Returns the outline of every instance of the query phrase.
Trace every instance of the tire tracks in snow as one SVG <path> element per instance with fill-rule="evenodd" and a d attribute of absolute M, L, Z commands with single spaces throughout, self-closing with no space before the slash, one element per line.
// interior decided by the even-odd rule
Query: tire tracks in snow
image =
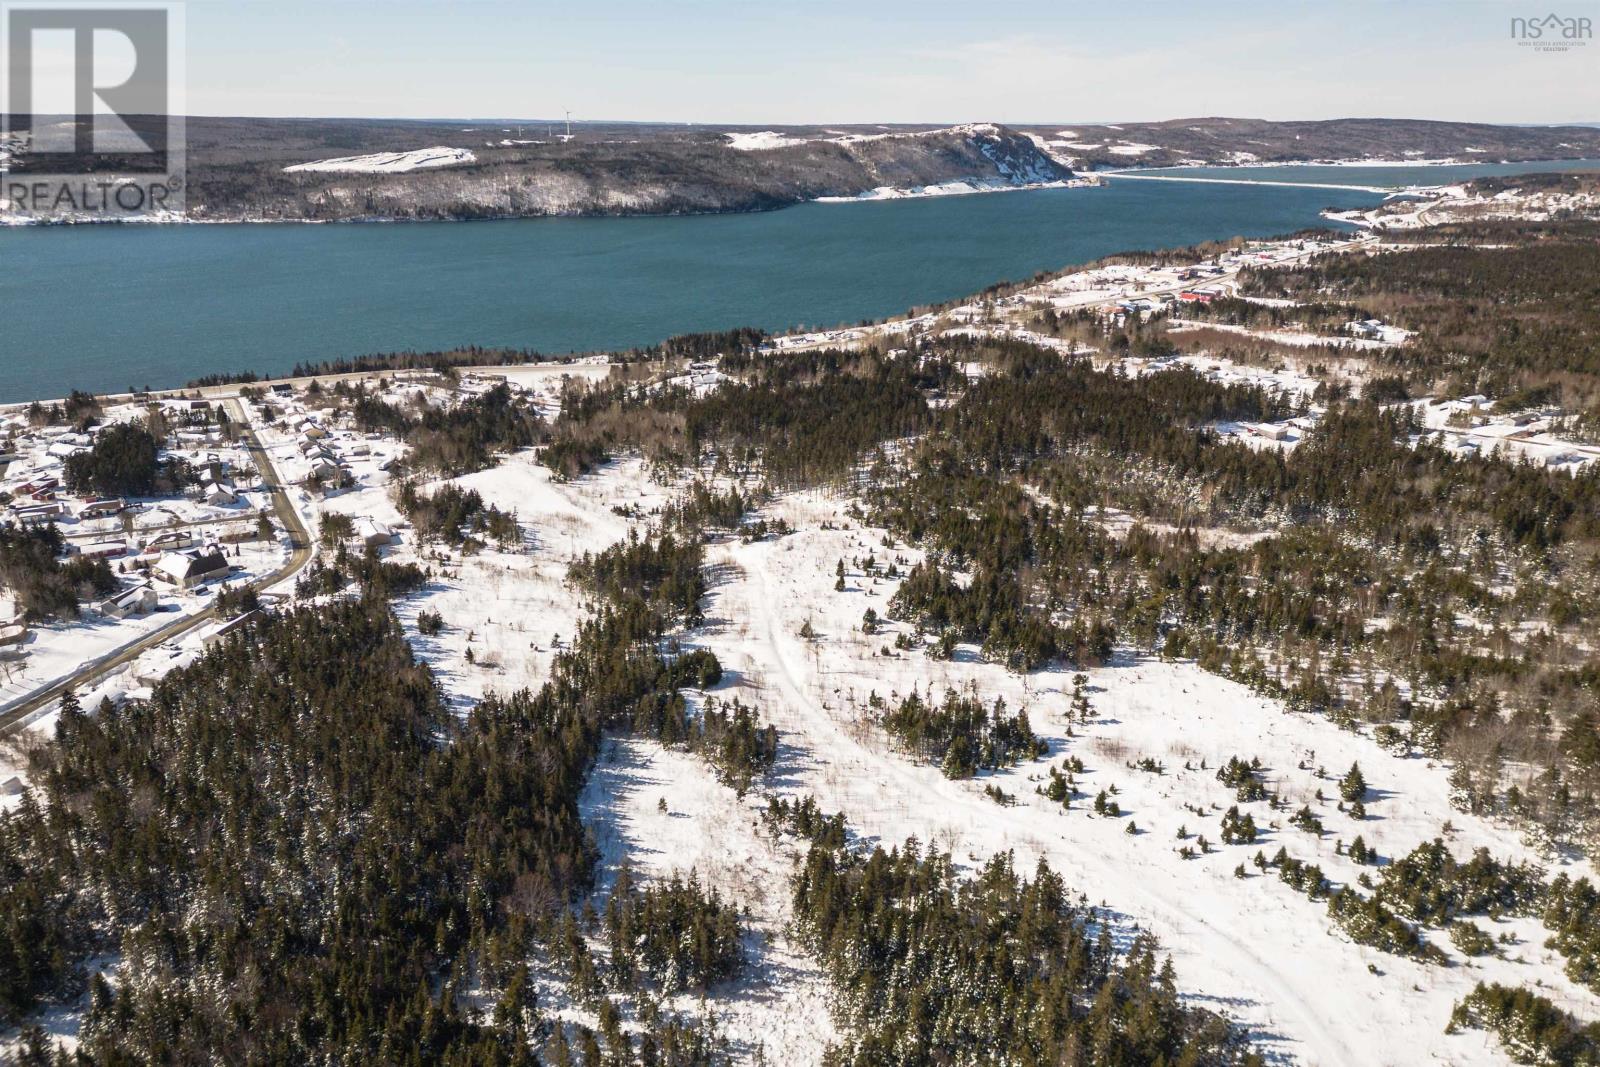
<path fill-rule="evenodd" d="M 1185 893 L 1162 891 L 1154 880 L 1131 877 L 1127 866 L 1111 862 L 1097 852 L 1078 847 L 1038 825 L 1031 806 L 1001 807 L 982 795 L 945 780 L 931 778 L 937 771 L 869 750 L 831 712 L 819 677 L 815 696 L 809 693 L 813 673 L 794 648 L 801 639 L 786 632 L 778 606 L 799 598 L 797 589 L 775 589 L 767 558 L 778 542 L 763 542 L 736 563 L 753 582 L 747 602 L 738 604 L 737 583 L 713 590 L 713 595 L 735 602 L 719 614 L 749 620 L 759 644 L 748 646 L 750 682 L 763 678 L 782 695 L 792 743 L 802 738 L 818 768 L 827 765 L 816 742 L 825 741 L 825 749 L 849 753 L 877 779 L 889 781 L 909 811 L 923 810 L 947 819 L 960 812 L 972 823 L 1004 824 L 1014 842 L 1027 842 L 1080 892 L 1096 885 L 1125 914 L 1158 935 L 1166 952 L 1178 957 L 1181 980 L 1183 958 L 1204 957 L 1251 992 L 1242 1022 L 1275 1060 L 1317 1063 L 1326 1067 L 1367 1067 L 1374 1062 L 1371 1047 L 1358 1047 L 1330 1025 L 1322 999 L 1328 978 L 1311 970 L 1277 965 L 1247 946 L 1238 935 L 1199 913 Z M 963 836 L 962 847 L 984 858 L 1000 850 L 995 844 Z M 869 829 L 860 810 L 843 809 L 856 830 Z M 1202 994 L 1231 994 L 1230 990 L 1200 990 Z M 1052 737 L 1058 748 L 1065 739 Z"/>

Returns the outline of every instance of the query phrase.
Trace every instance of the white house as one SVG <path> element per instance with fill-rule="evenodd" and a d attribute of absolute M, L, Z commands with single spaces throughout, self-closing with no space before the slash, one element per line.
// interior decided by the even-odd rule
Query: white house
<path fill-rule="evenodd" d="M 68 549 L 69 554 L 78 555 L 91 559 L 112 559 L 120 557 L 126 554 L 128 550 L 127 544 L 122 541 L 105 541 L 78 546 L 69 544 Z"/>
<path fill-rule="evenodd" d="M 310 476 L 325 483 L 336 483 L 340 478 L 341 472 L 337 464 L 326 458 L 318 458 L 310 465 Z"/>
<path fill-rule="evenodd" d="M 126 502 L 120 498 L 96 499 L 87 501 L 77 514 L 80 519 L 90 519 L 114 516 L 127 509 Z"/>
<path fill-rule="evenodd" d="M 147 614 L 155 610 L 158 605 L 158 593 L 149 581 L 144 581 L 124 590 L 100 602 L 96 607 L 100 613 L 109 617 L 120 619 Z"/>
<path fill-rule="evenodd" d="M 13 508 L 13 514 L 18 523 L 24 526 L 40 525 L 52 521 L 57 517 L 65 514 L 65 505 L 59 502 L 46 502 L 22 507 Z"/>
<path fill-rule="evenodd" d="M 214 578 L 224 577 L 230 573 L 230 565 L 217 549 L 195 552 L 169 552 L 162 555 L 151 570 L 156 579 L 184 589 L 192 588 Z"/>
<path fill-rule="evenodd" d="M 194 534 L 186 530 L 173 530 L 158 534 L 148 541 L 143 550 L 145 555 L 156 555 L 191 548 L 195 543 L 196 539 Z"/>
<path fill-rule="evenodd" d="M 202 497 L 206 503 L 215 506 L 231 505 L 237 502 L 238 497 L 233 488 L 223 483 L 212 481 L 202 483 L 201 490 Z"/>

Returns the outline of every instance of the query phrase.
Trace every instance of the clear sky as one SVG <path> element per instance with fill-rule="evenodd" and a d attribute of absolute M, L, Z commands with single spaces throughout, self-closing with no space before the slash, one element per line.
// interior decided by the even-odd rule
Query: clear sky
<path fill-rule="evenodd" d="M 1600 38 L 1561 54 L 1535 52 L 1511 41 L 1510 19 L 1517 15 L 1586 16 L 1600 29 L 1600 0 L 1328 0 L 1324 3 L 1137 0 L 968 2 L 877 0 L 611 0 L 418 2 L 414 0 L 191 0 L 186 4 L 189 112 L 195 114 L 543 119 L 570 109 L 576 118 L 745 124 L 883 122 L 1089 122 L 1222 115 L 1279 119 L 1371 116 L 1541 123 L 1600 120 Z"/>

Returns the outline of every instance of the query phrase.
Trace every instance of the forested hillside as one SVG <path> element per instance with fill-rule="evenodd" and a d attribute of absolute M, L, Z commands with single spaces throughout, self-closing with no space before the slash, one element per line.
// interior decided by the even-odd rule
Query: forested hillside
<path fill-rule="evenodd" d="M 1465 163 L 1600 157 L 1600 129 L 1590 126 L 1527 126 L 1379 118 L 1350 118 L 1307 121 L 1273 121 L 1245 118 L 1201 117 L 1150 122 L 1130 122 L 1029 127 L 1029 131 L 1055 143 L 1051 149 L 1078 167 L 1172 166 L 1187 163 L 1228 164 L 1376 160 L 1452 160 Z"/>
<path fill-rule="evenodd" d="M 907 189 L 957 182 L 1002 186 L 1067 180 L 1072 173 L 1020 133 L 995 125 L 885 131 L 793 141 L 766 151 L 743 151 L 717 130 L 626 126 L 584 128 L 570 140 L 531 132 L 519 138 L 510 128 L 429 124 L 196 119 L 190 125 L 188 212 L 199 220 L 465 219 L 526 216 L 672 214 L 767 210 L 821 197 L 852 197 L 880 187 Z M 462 160 L 452 165 L 390 172 L 368 169 L 288 169 L 330 158 L 338 160 L 449 146 Z M 25 169 L 25 154 L 13 166 Z"/>

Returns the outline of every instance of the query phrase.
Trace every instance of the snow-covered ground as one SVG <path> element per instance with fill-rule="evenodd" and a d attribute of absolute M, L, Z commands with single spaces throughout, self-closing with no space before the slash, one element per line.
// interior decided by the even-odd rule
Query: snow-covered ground
<path fill-rule="evenodd" d="M 1018 677 L 963 650 L 952 663 L 889 650 L 900 625 L 869 639 L 859 629 L 867 606 L 882 613 L 896 583 L 852 573 L 842 594 L 832 589 L 833 562 L 861 557 L 916 559 L 909 548 L 885 549 L 883 530 L 821 528 L 822 521 L 847 525 L 840 500 L 806 494 L 771 508 L 795 524 L 796 533 L 776 541 L 718 544 L 708 560 L 716 576 L 702 642 L 716 652 L 730 678 L 720 689 L 758 707 L 786 742 L 776 777 L 782 794 L 815 794 L 825 810 L 844 810 L 858 831 L 889 843 L 914 835 L 975 866 L 1000 849 L 1015 849 L 1022 867 L 1043 856 L 1094 903 L 1106 902 L 1119 929 L 1152 928 L 1175 959 L 1182 989 L 1249 1026 L 1276 1059 L 1321 1064 L 1504 1063 L 1504 1056 L 1478 1034 L 1444 1035 L 1451 1006 L 1480 979 L 1544 985 L 1545 994 L 1590 1017 L 1600 1000 L 1566 980 L 1535 922 L 1486 923 L 1519 939 L 1506 960 L 1466 961 L 1436 934 L 1431 938 L 1453 956 L 1450 967 L 1427 967 L 1356 945 L 1332 933 L 1324 909 L 1267 875 L 1236 879 L 1233 870 L 1260 849 L 1318 862 L 1335 882 L 1352 882 L 1361 870 L 1334 849 L 1359 833 L 1389 859 L 1446 831 L 1458 855 L 1482 844 L 1501 858 L 1540 858 L 1511 831 L 1453 810 L 1443 766 L 1388 755 L 1366 738 L 1295 713 L 1198 668 L 1123 654 L 1113 665 L 1088 672 L 1095 718 L 1065 734 L 1071 670 L 1055 669 Z M 1095 818 L 1082 798 L 1067 813 L 1032 792 L 1044 775 L 1045 761 L 958 783 L 891 750 L 866 709 L 870 693 L 887 698 L 970 686 L 983 698 L 1029 709 L 1033 727 L 1051 740 L 1050 763 L 1075 754 L 1088 765 L 1079 786 L 1089 794 L 1115 783 L 1124 818 Z M 1232 755 L 1263 760 L 1268 782 L 1292 806 L 1310 802 L 1330 829 L 1320 841 L 1287 826 L 1286 815 L 1250 804 L 1265 833 L 1256 846 L 1227 846 L 1190 861 L 1179 856 L 1178 828 L 1217 840 L 1217 818 L 1233 799 L 1214 771 Z M 1358 759 L 1378 797 L 1359 824 L 1313 795 L 1336 796 L 1331 779 Z M 990 783 L 1015 796 L 1016 806 L 1001 807 L 982 793 Z M 1126 766 L 1145 755 L 1166 764 L 1160 776 Z M 818 637 L 798 636 L 808 620 Z"/>
<path fill-rule="evenodd" d="M 752 131 L 726 131 L 722 135 L 728 139 L 728 146 L 737 150 L 756 151 L 815 143 L 847 145 L 886 140 L 914 139 L 953 134 L 960 134 L 973 137 L 993 137 L 1000 133 L 999 127 L 991 123 L 969 123 L 923 130 L 886 131 L 879 133 L 846 133 L 828 130 L 828 136 L 805 136 L 770 130 Z"/>
<path fill-rule="evenodd" d="M 636 879 L 650 880 L 693 871 L 701 883 L 748 910 L 744 976 L 712 990 L 703 1006 L 697 994 L 680 994 L 667 1002 L 674 1010 L 691 1015 L 714 1014 L 718 1032 L 729 1040 L 740 1063 L 819 1064 L 827 1045 L 838 1037 L 828 1012 L 829 985 L 817 965 L 789 940 L 784 927 L 793 916 L 788 885 L 795 854 L 761 830 L 758 799 L 754 792 L 741 801 L 699 758 L 649 741 L 620 739 L 610 741 L 580 800 L 580 809 L 601 851 L 600 897 L 608 896 L 621 864 L 629 864 Z"/>
<path fill-rule="evenodd" d="M 1186 367 L 1212 380 L 1228 384 L 1256 385 L 1270 391 L 1281 392 L 1300 400 L 1308 399 L 1320 383 L 1318 379 L 1288 366 L 1263 367 L 1210 356 L 1194 355 L 1179 355 L 1152 360 L 1123 359 L 1117 363 L 1124 372 L 1133 375 L 1149 374 L 1180 367 Z"/>
<path fill-rule="evenodd" d="M 1323 253 L 1366 247 L 1376 240 L 1371 234 L 1347 240 L 1253 241 L 1235 251 L 1191 263 L 1167 264 L 1112 263 L 1063 272 L 999 298 L 984 297 L 935 311 L 869 325 L 792 332 L 774 337 L 767 343 L 772 350 L 855 346 L 896 339 L 906 335 L 961 331 L 1019 336 L 1028 329 L 1017 317 L 1025 319 L 1047 308 L 1059 311 L 1095 310 L 1107 316 L 1117 314 L 1121 305 L 1136 305 L 1144 316 L 1186 291 L 1216 296 L 1236 294 L 1238 270 L 1247 266 L 1294 264 Z"/>
<path fill-rule="evenodd" d="M 808 143 L 808 139 L 795 137 L 774 131 L 767 130 L 750 132 L 731 132 L 724 134 L 728 139 L 729 147 L 743 151 L 754 151 L 802 145 Z"/>
<path fill-rule="evenodd" d="M 1481 195 L 1471 192 L 1464 184 L 1429 187 L 1410 187 L 1403 191 L 1403 199 L 1391 199 L 1376 208 L 1323 212 L 1325 217 L 1383 231 L 1411 230 L 1452 221 L 1498 219 L 1546 220 L 1556 217 L 1595 217 L 1600 214 L 1600 193 L 1579 188 L 1527 191 L 1508 188 L 1492 195 Z"/>
<path fill-rule="evenodd" d="M 364 173 L 402 173 L 416 170 L 449 166 L 474 162 L 476 157 L 469 149 L 441 147 L 394 152 L 384 152 L 346 157 L 338 157 L 290 165 L 283 168 L 284 173 L 309 172 Z"/>
<path fill-rule="evenodd" d="M 741 799 L 696 758 L 643 740 L 610 740 L 579 804 L 601 850 L 600 906 L 624 861 L 644 880 L 690 871 L 749 911 L 744 976 L 712 990 L 705 1003 L 692 993 L 668 999 L 667 1007 L 695 1018 L 715 1014 L 718 1033 L 730 1042 L 740 1062 L 815 1064 L 835 1034 L 826 1006 L 827 984 L 813 964 L 788 941 L 784 928 L 790 917 L 787 880 L 794 856 L 759 830 L 757 793 Z M 488 692 L 540 686 L 547 676 L 559 640 L 565 645 L 586 613 L 584 598 L 565 580 L 572 561 L 619 541 L 675 496 L 682 483 L 658 484 L 639 458 L 615 461 L 574 483 L 559 482 L 527 452 L 505 458 L 499 466 L 458 480 L 498 507 L 517 510 L 527 540 L 519 550 L 488 550 L 466 557 L 444 556 L 405 537 L 385 558 L 429 564 L 437 576 L 427 587 L 395 603 L 417 654 L 432 666 L 455 706 L 463 712 Z M 399 522 L 381 486 L 331 497 L 325 508 Z M 556 983 L 542 983 L 548 1007 L 558 1018 L 594 1025 L 587 1012 L 571 1004 Z M 438 612 L 446 622 L 441 635 L 423 636 L 415 625 L 421 611 Z"/>
<path fill-rule="evenodd" d="M 1149 928 L 1173 957 L 1184 994 L 1245 1024 L 1274 1061 L 1323 1064 L 1504 1064 L 1499 1047 L 1480 1033 L 1443 1034 L 1451 1006 L 1480 979 L 1530 985 L 1585 1018 L 1600 1012 L 1600 999 L 1566 979 L 1535 921 L 1477 922 L 1514 939 L 1503 957 L 1467 961 L 1436 931 L 1429 939 L 1451 957 L 1449 966 L 1425 966 L 1352 944 L 1332 930 L 1324 908 L 1248 864 L 1254 854 L 1285 848 L 1345 884 L 1362 872 L 1336 847 L 1359 834 L 1387 860 L 1441 834 L 1459 856 L 1480 845 L 1497 855 L 1588 873 L 1588 866 L 1541 855 L 1511 830 L 1453 809 L 1444 765 L 1387 754 L 1368 738 L 1294 712 L 1187 663 L 1166 663 L 1122 650 L 1110 665 L 1087 672 L 1093 711 L 1087 723 L 1066 720 L 1073 671 L 1065 666 L 1017 676 L 963 648 L 951 662 L 893 649 L 898 623 L 869 638 L 859 627 L 868 606 L 884 615 L 897 582 L 864 576 L 852 561 L 869 554 L 907 569 L 922 553 L 850 521 L 845 498 L 806 492 L 779 498 L 763 514 L 792 524 L 793 534 L 752 543 L 725 537 L 708 546 L 707 624 L 686 639 L 715 651 L 726 672 L 714 695 L 740 698 L 781 731 L 779 763 L 768 780 L 741 800 L 697 759 L 643 740 L 609 741 L 581 802 L 602 854 L 601 900 L 624 860 L 645 880 L 688 869 L 750 910 L 746 974 L 706 998 L 678 997 L 669 1006 L 690 1016 L 713 1012 L 741 1063 L 815 1064 L 834 1033 L 823 978 L 787 938 L 789 848 L 758 827 L 762 789 L 841 810 L 864 838 L 893 844 L 913 835 L 972 869 L 999 850 L 1015 850 L 1021 869 L 1044 857 L 1105 916 L 1120 940 Z M 310 520 L 330 510 L 391 523 L 401 535 L 385 556 L 430 567 L 435 579 L 395 605 L 419 655 L 433 666 L 455 705 L 463 712 L 485 693 L 538 685 L 588 607 L 565 578 L 573 559 L 626 537 L 683 488 L 681 475 L 660 482 L 640 458 L 620 459 L 575 482 L 559 482 L 526 451 L 460 481 L 521 520 L 524 544 L 462 556 L 417 544 L 394 507 L 380 461 L 397 447 L 329 423 L 324 438 L 355 475 L 355 489 L 300 501 Z M 869 698 L 897 699 L 916 689 L 937 699 L 950 687 L 1026 710 L 1051 749 L 1047 758 L 962 783 L 895 751 L 873 719 Z M 1267 785 L 1283 794 L 1286 811 L 1250 804 L 1263 838 L 1186 860 L 1178 850 L 1201 834 L 1219 843 L 1218 817 L 1235 800 L 1214 771 L 1233 755 L 1262 760 Z M 198 654 L 198 641 L 157 651 L 90 694 L 139 694 L 151 679 Z M 261 437 L 286 464 L 300 454 L 295 425 L 320 417 L 313 398 L 269 399 L 282 418 Z M 1084 761 L 1077 800 L 1065 811 L 1035 792 L 1049 767 L 1071 755 Z M 1358 759 L 1374 792 L 1362 822 L 1335 809 L 1333 779 Z M 1309 803 L 1329 828 L 1321 839 L 1288 827 L 1287 810 Z M 1115 784 L 1122 818 L 1092 816 L 1089 797 Z M 424 378 L 385 381 L 391 400 L 439 388 Z M 442 634 L 420 635 L 416 619 L 424 609 L 444 617 Z M 551 1011 L 578 1019 L 582 1013 L 548 989 Z M 530 387 L 558 388 L 558 374 L 528 372 Z M 833 590 L 836 560 L 847 560 L 846 590 Z M 982 793 L 991 784 L 1016 799 L 1003 807 Z M 1129 766 L 1147 756 L 1164 765 L 1159 775 Z M 1215 530 L 1219 544 L 1261 536 Z M 1109 528 L 1126 528 L 1129 516 L 1105 513 Z"/>
<path fill-rule="evenodd" d="M 1368 350 L 1383 350 L 1403 342 L 1407 336 L 1404 330 L 1386 334 L 1383 338 L 1373 338 L 1323 334 L 1303 329 L 1267 329 L 1201 320 L 1173 322 L 1168 329 L 1175 331 L 1194 329 L 1212 329 L 1281 344 L 1302 347 L 1327 346 Z M 1396 330 L 1392 326 L 1386 330 Z"/>
<path fill-rule="evenodd" d="M 1509 459 L 1526 461 L 1552 468 L 1576 471 L 1600 459 L 1600 447 L 1561 436 L 1555 429 L 1560 413 L 1552 411 L 1503 413 L 1492 411 L 1490 403 L 1481 396 L 1453 399 L 1416 401 L 1412 405 L 1423 425 L 1429 428 L 1438 443 L 1456 452 L 1484 454 L 1500 453 Z"/>
<path fill-rule="evenodd" d="M 220 585 L 242 583 L 272 572 L 287 560 L 287 549 L 281 542 L 264 543 L 248 542 L 226 548 L 227 562 L 238 568 L 223 582 L 185 591 L 159 584 L 160 607 L 156 611 L 119 620 L 101 615 L 86 605 L 81 619 L 53 622 L 32 627 L 23 645 L 12 647 L 27 654 L 20 662 L 0 661 L 0 710 L 182 618 L 207 609 Z"/>
<path fill-rule="evenodd" d="M 436 579 L 423 590 L 396 603 L 396 613 L 412 634 L 414 649 L 435 668 L 458 707 L 468 707 L 489 690 L 505 692 L 543 685 L 560 642 L 569 642 L 586 612 L 582 599 L 566 580 L 568 566 L 586 552 L 598 552 L 619 540 L 672 498 L 671 488 L 654 483 L 641 459 L 617 461 L 575 483 L 559 482 L 528 453 L 518 453 L 492 469 L 458 479 L 459 485 L 479 491 L 487 502 L 516 513 L 524 530 L 524 546 L 509 550 L 489 548 L 468 557 L 444 560 L 432 546 L 417 546 L 408 530 L 401 533 L 401 543 L 385 556 L 397 562 L 414 560 L 435 570 Z M 401 519 L 381 487 L 332 497 L 327 509 L 401 525 Z M 435 637 L 416 633 L 416 615 L 425 610 L 441 614 L 446 628 Z M 639 518 L 622 515 L 616 509 L 626 510 Z"/>
<path fill-rule="evenodd" d="M 827 196 L 815 198 L 817 203 L 847 203 L 1013 191 L 1022 189 L 1073 188 L 1098 184 L 1092 181 L 1075 179 L 1026 181 L 1004 178 L 959 180 L 929 185 L 905 187 L 879 186 L 854 196 Z"/>
<path fill-rule="evenodd" d="M 1160 534 L 1172 534 L 1180 532 L 1180 528 L 1173 525 L 1140 518 L 1120 509 L 1102 505 L 1089 509 L 1090 516 L 1114 537 L 1123 538 L 1136 525 Z M 1214 548 L 1244 547 L 1276 535 L 1272 530 L 1244 531 L 1227 528 L 1226 527 L 1189 527 L 1202 547 Z"/>

